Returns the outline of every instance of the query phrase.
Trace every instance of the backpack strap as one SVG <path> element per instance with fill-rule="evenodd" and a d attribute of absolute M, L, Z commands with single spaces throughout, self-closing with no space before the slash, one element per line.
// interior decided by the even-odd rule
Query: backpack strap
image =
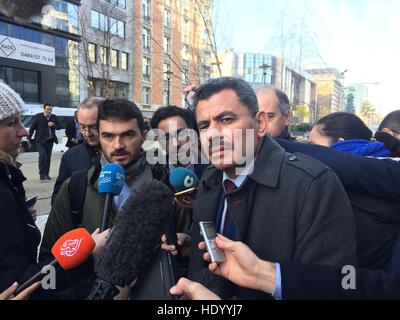
<path fill-rule="evenodd" d="M 70 195 L 71 217 L 73 221 L 75 226 L 77 227 L 81 224 L 82 220 L 82 215 L 87 186 L 87 176 L 88 170 L 78 171 L 73 173 L 71 177 L 70 182 L 68 186 L 68 190 Z"/>

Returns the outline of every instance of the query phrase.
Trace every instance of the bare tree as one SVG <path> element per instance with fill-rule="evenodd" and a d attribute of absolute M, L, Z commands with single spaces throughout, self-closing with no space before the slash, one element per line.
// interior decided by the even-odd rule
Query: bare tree
<path fill-rule="evenodd" d="M 82 4 L 78 10 L 77 15 L 80 28 L 80 33 L 82 40 L 79 46 L 79 51 L 80 55 L 83 59 L 83 65 L 79 67 L 78 62 L 72 59 L 71 63 L 76 66 L 87 85 L 89 95 L 95 95 L 95 79 L 100 79 L 101 85 L 101 94 L 106 97 L 110 95 L 110 85 L 113 72 L 112 65 L 112 45 L 125 40 L 121 37 L 116 36 L 121 31 L 118 22 L 122 20 L 126 25 L 130 22 L 128 16 L 122 17 L 118 15 L 118 11 L 115 3 L 102 3 L 101 13 L 103 18 L 99 19 L 99 30 L 93 30 L 89 24 L 91 8 L 89 5 Z M 97 55 L 94 51 L 93 44 L 100 44 L 98 59 L 96 59 Z M 101 38 L 97 36 L 101 33 Z"/>

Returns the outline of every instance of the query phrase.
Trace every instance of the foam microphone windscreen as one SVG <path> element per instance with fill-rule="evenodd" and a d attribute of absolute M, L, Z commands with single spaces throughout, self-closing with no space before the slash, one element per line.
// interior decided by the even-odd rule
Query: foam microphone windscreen
<path fill-rule="evenodd" d="M 98 277 L 110 283 L 123 287 L 132 283 L 136 278 L 138 273 L 144 265 L 150 261 L 160 244 L 160 240 L 168 221 L 174 213 L 174 199 L 172 193 L 164 183 L 154 180 L 132 188 L 131 193 L 118 214 L 114 223 L 114 227 L 105 247 L 96 264 L 95 268 Z"/>
<path fill-rule="evenodd" d="M 0 0 L 0 6 L 1 10 L 6 16 L 18 18 L 25 20 L 28 20 L 36 16 L 40 16 L 42 12 L 42 8 L 47 5 L 50 5 L 51 0 Z"/>
<path fill-rule="evenodd" d="M 90 256 L 92 252 L 95 247 L 95 243 L 93 239 L 87 230 L 83 228 L 79 228 L 68 232 L 59 238 L 53 246 L 51 250 L 52 254 L 60 265 L 64 270 L 68 270 L 74 268 L 82 263 Z"/>
<path fill-rule="evenodd" d="M 186 168 L 180 167 L 174 169 L 171 173 L 169 177 L 169 181 L 171 185 L 174 190 L 174 192 L 179 192 L 192 188 L 196 188 L 198 184 L 199 180 L 196 174 L 192 171 Z"/>

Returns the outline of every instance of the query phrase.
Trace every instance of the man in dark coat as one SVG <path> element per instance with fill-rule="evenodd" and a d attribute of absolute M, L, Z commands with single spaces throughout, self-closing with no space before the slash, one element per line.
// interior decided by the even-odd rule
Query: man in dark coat
<path fill-rule="evenodd" d="M 84 142 L 71 149 L 64 153 L 61 159 L 58 176 L 54 188 L 52 198 L 52 205 L 64 181 L 71 177 L 74 172 L 84 170 L 88 170 L 93 164 L 93 159 L 99 154 L 101 149 L 98 134 L 97 125 L 98 105 L 105 99 L 98 97 L 89 97 L 82 101 L 77 112 L 77 120 L 79 123 Z"/>
<path fill-rule="evenodd" d="M 287 152 L 294 153 L 299 152 L 312 157 L 322 162 L 331 168 L 338 176 L 345 188 L 352 206 L 356 221 L 357 239 L 357 260 L 359 268 L 374 269 L 385 269 L 391 261 L 400 231 L 400 188 L 398 182 L 400 178 L 400 163 L 392 160 L 384 160 L 372 159 L 316 145 L 298 143 L 280 139 L 275 139 Z"/>
<path fill-rule="evenodd" d="M 199 128 L 202 147 L 206 152 L 213 166 L 206 169 L 201 180 L 194 208 L 192 235 L 192 250 L 188 275 L 195 279 L 204 267 L 202 255 L 196 248 L 201 239 L 198 223 L 202 221 L 214 221 L 217 231 L 233 239 L 243 241 L 262 258 L 274 261 L 293 262 L 331 266 L 355 263 L 355 253 L 356 245 L 354 219 L 349 201 L 342 186 L 334 173 L 321 163 L 306 156 L 288 154 L 267 135 L 267 120 L 264 112 L 258 112 L 257 98 L 249 84 L 242 80 L 234 78 L 221 78 L 211 80 L 197 90 L 195 103 L 197 124 Z M 256 291 L 235 287 L 225 290 L 231 284 L 217 284 L 211 288 L 222 295 L 220 289 L 224 289 L 224 299 L 234 295 L 240 298 L 256 299 L 265 297 Z"/>
<path fill-rule="evenodd" d="M 29 131 L 29 140 L 32 141 L 33 134 L 35 133 L 35 140 L 37 149 L 39 153 L 39 170 L 40 180 L 52 180 L 49 176 L 50 167 L 53 144 L 58 144 L 58 139 L 56 135 L 55 130 L 60 130 L 61 127 L 56 116 L 52 114 L 52 107 L 49 103 L 45 103 L 43 108 L 45 112 L 36 114 L 33 119 Z"/>
<path fill-rule="evenodd" d="M 71 148 L 83 142 L 83 137 L 81 132 L 80 129 L 79 123 L 77 119 L 77 115 L 78 111 L 75 111 L 73 119 L 69 121 L 66 125 L 65 132 L 67 139 L 66 147 Z"/>

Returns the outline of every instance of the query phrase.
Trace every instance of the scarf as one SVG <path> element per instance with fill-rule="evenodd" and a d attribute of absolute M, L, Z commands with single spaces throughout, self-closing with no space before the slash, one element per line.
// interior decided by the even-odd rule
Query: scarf
<path fill-rule="evenodd" d="M 387 150 L 384 144 L 380 142 L 371 142 L 367 140 L 355 139 L 351 140 L 340 141 L 332 145 L 331 144 L 331 148 L 341 151 L 352 153 L 363 156 L 380 157 L 390 157 L 391 154 L 389 150 Z"/>
<path fill-rule="evenodd" d="M 140 154 L 136 160 L 132 163 L 124 167 L 125 173 L 125 181 L 130 187 L 134 180 L 136 185 L 137 181 L 146 180 L 150 177 L 150 181 L 152 179 L 152 175 L 151 168 L 147 163 L 146 158 L 146 152 L 142 150 Z M 106 164 L 110 163 L 102 153 L 100 161 L 102 166 L 106 165 Z"/>
<path fill-rule="evenodd" d="M 8 154 L 0 150 L 0 161 L 4 162 L 8 164 L 10 164 L 16 167 L 17 167 L 17 162 Z"/>

